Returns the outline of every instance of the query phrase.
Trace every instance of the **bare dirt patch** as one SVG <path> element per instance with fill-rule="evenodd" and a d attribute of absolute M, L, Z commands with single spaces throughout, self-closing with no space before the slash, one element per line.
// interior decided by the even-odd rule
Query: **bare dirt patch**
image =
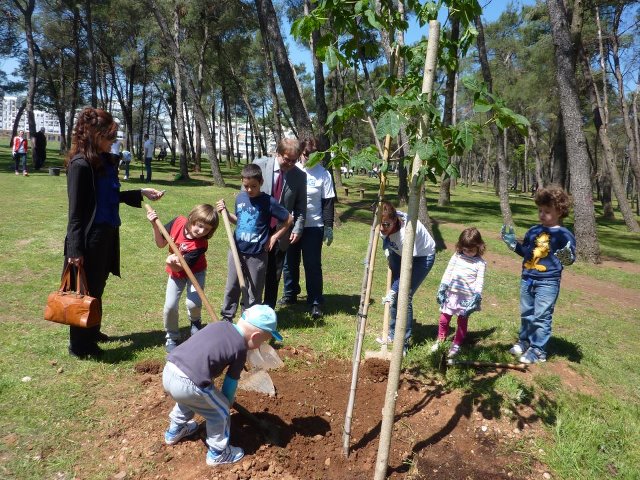
<path fill-rule="evenodd" d="M 164 445 L 163 436 L 173 402 L 163 391 L 157 363 L 145 362 L 136 367 L 135 385 L 112 387 L 121 393 L 128 390 L 142 390 L 136 395 L 119 395 L 116 399 L 106 391 L 98 406 L 106 411 L 98 430 L 102 434 L 82 443 L 90 454 L 90 460 L 78 465 L 76 471 L 78 478 L 91 478 L 105 468 L 115 469 L 117 478 L 163 479 L 167 478 L 236 480 L 255 479 L 273 480 L 314 479 L 352 480 L 372 478 L 375 468 L 382 408 L 384 402 L 388 364 L 380 360 L 366 360 L 362 365 L 352 428 L 350 457 L 346 459 L 342 452 L 342 431 L 351 375 L 351 363 L 314 358 L 313 353 L 305 349 L 283 348 L 279 353 L 289 360 L 284 368 L 270 372 L 278 391 L 275 398 L 239 390 L 237 401 L 269 426 L 269 432 L 260 431 L 249 420 L 238 413 L 232 415 L 231 442 L 245 449 L 245 458 L 236 465 L 212 468 L 205 465 L 204 424 L 195 437 L 171 446 Z M 530 407 L 521 405 L 513 417 L 498 415 L 470 393 L 445 391 L 437 379 L 419 379 L 405 372 L 402 376 L 396 410 L 397 414 L 389 463 L 389 479 L 496 479 L 541 478 L 544 466 L 530 462 L 530 439 L 544 434 L 538 418 Z M 272 439 L 275 431 L 279 440 Z"/>

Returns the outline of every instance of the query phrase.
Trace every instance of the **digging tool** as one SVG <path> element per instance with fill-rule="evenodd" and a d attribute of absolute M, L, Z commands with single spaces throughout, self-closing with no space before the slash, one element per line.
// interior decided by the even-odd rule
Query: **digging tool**
<path fill-rule="evenodd" d="M 449 366 L 461 365 L 462 366 L 469 366 L 479 368 L 502 368 L 513 369 L 521 371 L 527 371 L 527 368 L 525 364 L 502 363 L 498 362 L 477 361 L 459 360 L 447 358 L 446 353 L 443 353 L 440 363 L 440 369 L 444 374 Z"/>
<path fill-rule="evenodd" d="M 390 306 L 390 302 L 386 302 L 384 309 L 383 325 L 381 339 L 384 341 L 379 352 L 375 351 L 365 351 L 365 359 L 375 358 L 391 361 L 391 353 L 388 349 L 387 341 L 389 334 Z M 392 272 L 390 268 L 387 269 L 387 276 L 386 293 L 391 289 L 392 279 Z"/>
<path fill-rule="evenodd" d="M 249 354 L 247 356 L 247 363 L 251 364 L 252 370 L 247 374 L 245 382 L 242 378 L 239 383 L 239 387 L 245 390 L 256 391 L 267 394 L 271 396 L 275 396 L 275 387 L 271 378 L 263 368 L 267 363 L 263 357 L 271 358 L 271 363 L 275 363 L 273 358 L 280 360 L 280 366 L 284 364 L 279 358 L 277 352 L 270 345 L 263 343 L 260 348 L 265 351 L 265 355 L 261 355 L 257 350 L 249 350 L 249 352 L 255 352 L 255 364 Z M 160 220 L 156 218 L 155 223 L 158 227 L 162 235 L 170 246 L 172 250 L 176 255 L 181 265 L 195 289 L 212 319 L 215 321 L 219 320 L 200 285 L 180 251 Z M 148 212 L 153 211 L 153 207 L 145 203 L 145 207 Z M 260 371 L 264 373 L 255 373 Z"/>
<path fill-rule="evenodd" d="M 263 434 L 266 440 L 273 445 L 284 446 L 282 443 L 280 429 L 276 426 L 266 421 L 260 419 L 243 406 L 236 402 L 232 405 L 235 410 L 246 418 L 258 428 Z"/>
<path fill-rule="evenodd" d="M 237 275 L 241 290 L 241 300 L 242 310 L 246 309 L 249 299 L 248 291 L 244 274 L 231 227 L 228 212 L 225 208 L 222 212 L 223 221 L 225 228 Z M 278 368 L 284 365 L 277 353 L 270 345 L 263 343 L 259 349 L 249 351 L 247 356 L 248 362 L 256 368 L 268 370 Z"/>

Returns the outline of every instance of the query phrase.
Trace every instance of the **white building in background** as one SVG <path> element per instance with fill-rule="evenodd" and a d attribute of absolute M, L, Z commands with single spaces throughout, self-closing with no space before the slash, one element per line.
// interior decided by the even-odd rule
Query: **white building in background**
<path fill-rule="evenodd" d="M 236 155 L 244 158 L 247 151 L 251 154 L 251 132 L 247 129 L 244 119 L 238 118 L 231 126 L 231 136 L 233 143 L 233 149 Z M 0 134 L 11 135 L 15 118 L 19 109 L 18 97 L 5 95 L 0 104 Z M 44 127 L 49 140 L 59 139 L 60 131 L 59 123 L 56 115 L 36 109 L 34 113 L 37 131 Z M 169 146 L 165 140 L 165 136 L 170 143 L 176 140 L 172 138 L 171 125 L 169 118 L 161 117 L 157 119 L 157 128 L 151 127 L 149 133 L 152 138 L 157 150 L 163 145 Z M 216 123 L 215 128 L 215 141 L 219 156 L 223 158 L 227 150 L 224 128 Z M 274 152 L 276 147 L 271 131 L 267 126 L 266 130 L 267 138 L 267 148 L 269 152 Z M 29 128 L 27 114 L 24 111 L 17 129 L 29 133 Z M 114 106 L 112 113 L 117 123 L 122 126 L 120 109 Z M 192 134 L 195 134 L 195 114 L 190 110 L 190 125 Z M 138 130 L 133 135 L 134 145 L 138 145 Z M 206 154 L 206 145 L 203 136 L 202 141 L 202 152 Z M 119 127 L 118 138 L 123 139 L 125 134 Z M 254 150 L 257 154 L 258 148 L 257 144 L 258 140 L 254 139 Z M 284 135 L 288 137 L 292 136 L 292 132 L 287 130 Z"/>
<path fill-rule="evenodd" d="M 2 100 L 2 105 L 0 108 L 0 132 L 10 135 L 12 131 L 15 118 L 19 109 L 18 99 L 14 96 L 5 96 Z M 56 116 L 47 112 L 35 109 L 34 113 L 36 125 L 36 129 L 39 130 L 44 127 L 48 135 L 60 135 L 60 130 L 59 123 Z M 18 130 L 23 130 L 29 133 L 29 128 L 27 115 L 25 110 L 23 113 L 18 126 Z"/>

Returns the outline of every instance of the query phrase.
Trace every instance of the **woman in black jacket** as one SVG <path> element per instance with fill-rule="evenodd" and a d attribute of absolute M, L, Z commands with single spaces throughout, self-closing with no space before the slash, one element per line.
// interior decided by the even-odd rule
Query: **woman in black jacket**
<path fill-rule="evenodd" d="M 149 188 L 121 192 L 118 177 L 118 159 L 110 153 L 111 145 L 116 137 L 118 127 L 109 113 L 100 109 L 86 107 L 77 116 L 70 152 L 65 162 L 67 173 L 67 186 L 69 206 L 69 216 L 64 250 L 66 262 L 76 266 L 83 265 L 87 279 L 89 293 L 100 302 L 109 274 L 120 275 L 119 264 L 119 203 L 123 202 L 131 206 L 141 208 L 143 196 L 151 200 L 162 198 L 163 192 Z M 90 328 L 70 327 L 69 353 L 79 358 L 98 356 L 103 352 L 96 342 L 109 340 L 98 326 Z"/>

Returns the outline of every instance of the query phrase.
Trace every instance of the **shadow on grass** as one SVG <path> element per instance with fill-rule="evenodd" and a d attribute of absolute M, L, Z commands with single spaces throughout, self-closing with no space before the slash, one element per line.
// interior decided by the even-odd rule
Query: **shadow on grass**
<path fill-rule="evenodd" d="M 552 336 L 549 341 L 547 347 L 547 351 L 551 354 L 566 358 L 569 361 L 576 363 L 580 363 L 583 357 L 580 345 L 576 343 L 567 340 L 561 337 Z"/>
<path fill-rule="evenodd" d="M 325 303 L 321 308 L 323 313 L 323 317 L 314 320 L 311 315 L 311 306 L 304 301 L 298 298 L 298 303 L 284 307 L 277 307 L 278 325 L 279 329 L 286 330 L 286 329 L 311 328 L 321 327 L 325 325 L 324 316 L 337 314 L 352 316 L 357 315 L 359 302 L 359 297 L 355 295 L 341 295 L 331 294 L 325 296 Z"/>
<path fill-rule="evenodd" d="M 118 336 L 111 336 L 111 342 L 102 345 L 106 346 L 115 342 L 120 342 L 124 344 L 115 348 L 106 348 L 104 356 L 100 360 L 105 363 L 115 364 L 129 360 L 134 357 L 135 352 L 164 345 L 165 341 L 165 332 L 160 330 L 154 330 L 152 331 L 139 332 Z M 181 329 L 181 338 L 184 339 L 188 338 L 188 328 Z"/>

